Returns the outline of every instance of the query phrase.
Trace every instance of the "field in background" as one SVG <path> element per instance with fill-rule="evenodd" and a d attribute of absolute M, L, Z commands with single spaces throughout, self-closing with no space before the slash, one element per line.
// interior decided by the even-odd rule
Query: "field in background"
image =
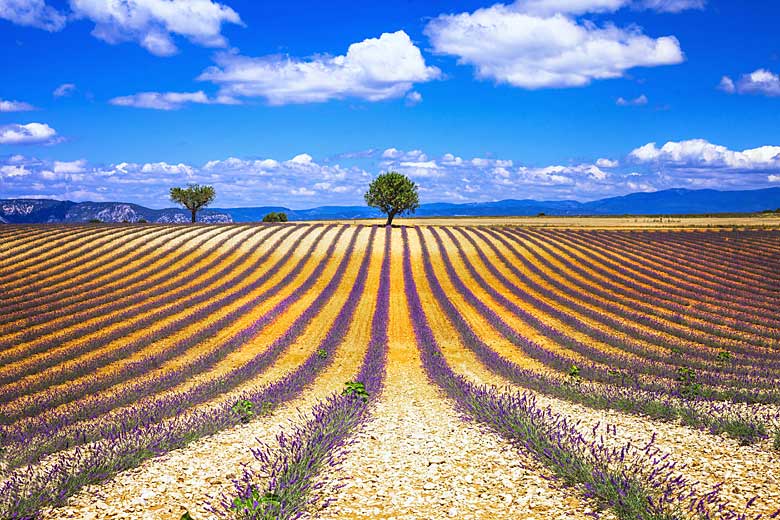
<path fill-rule="evenodd" d="M 513 226 L 553 228 L 631 229 L 664 228 L 672 229 L 689 228 L 711 229 L 716 228 L 741 228 L 780 229 L 780 215 L 773 214 L 763 215 L 683 216 L 608 216 L 574 217 L 545 216 L 541 217 L 453 217 L 444 218 L 432 217 L 398 218 L 394 219 L 394 225 L 415 226 L 419 225 L 488 226 Z M 383 219 L 364 219 L 360 220 L 338 222 L 353 222 L 368 225 L 385 223 Z"/>
<path fill-rule="evenodd" d="M 586 508 L 609 509 L 620 517 L 622 492 L 650 513 L 678 507 L 689 517 L 720 510 L 719 518 L 773 514 L 780 503 L 780 270 L 780 230 L 707 228 L 780 227 L 780 217 L 614 217 L 576 218 L 399 219 L 393 229 L 351 222 L 271 225 L 53 225 L 0 227 L 0 519 L 45 512 L 46 518 L 147 514 L 154 518 L 177 518 L 186 507 L 197 520 L 214 517 L 204 505 L 227 499 L 267 497 L 262 507 L 285 519 L 311 507 L 310 500 L 332 502 L 339 518 L 451 518 L 440 488 L 430 486 L 430 472 L 445 466 L 453 506 L 476 505 L 464 518 L 582 516 Z M 480 435 L 495 448 L 476 447 L 467 461 L 432 460 L 425 451 L 468 441 L 460 421 L 429 439 L 416 428 L 431 408 L 447 415 L 431 425 L 464 415 L 483 427 Z M 465 480 L 465 467 L 479 463 L 481 449 L 486 460 L 509 449 L 534 480 L 514 472 L 477 484 Z M 374 470 L 359 461 L 371 459 L 385 471 L 359 489 L 328 487 L 329 478 L 359 479 Z M 554 505 L 547 514 L 517 497 L 528 485 Z M 434 498 L 411 507 L 391 498 L 413 492 Z M 265 459 L 254 460 L 255 437 L 268 444 Z M 385 480 L 399 485 L 384 498 L 375 491 Z M 339 450 L 358 431 L 361 435 L 347 456 Z M 396 459 L 421 459 L 401 472 Z M 245 463 L 258 472 L 242 477 L 236 468 Z M 505 509 L 493 511 L 489 493 L 495 493 Z M 324 472 L 337 452 L 347 461 Z M 573 484 L 570 495 L 550 482 Z M 382 429 L 382 418 L 401 414 Z M 404 443 L 420 438 L 417 452 Z M 682 232 L 654 229 L 699 227 Z M 385 443 L 398 451 L 382 452 Z"/>

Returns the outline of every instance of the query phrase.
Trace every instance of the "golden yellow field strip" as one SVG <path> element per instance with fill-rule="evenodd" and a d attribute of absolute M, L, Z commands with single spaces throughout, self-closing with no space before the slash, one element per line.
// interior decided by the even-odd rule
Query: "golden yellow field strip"
<path fill-rule="evenodd" d="M 435 274 L 445 293 L 453 296 L 450 300 L 478 337 L 492 348 L 523 368 L 545 373 L 552 373 L 551 369 L 540 362 L 525 355 L 520 348 L 512 344 L 475 309 L 462 298 L 457 296 L 457 292 L 441 262 L 433 237 L 424 231 L 426 242 Z M 428 319 L 440 345 L 446 351 L 450 344 L 460 345 L 458 334 L 436 300 L 431 290 L 422 265 L 422 252 L 417 233 L 409 233 L 409 243 L 415 280 Z M 564 350 L 527 326 L 515 324 L 525 337 L 544 340 L 546 345 L 559 351 Z"/>
<path fill-rule="evenodd" d="M 118 291 L 128 293 L 138 286 L 162 279 L 166 274 L 151 274 L 156 270 L 169 269 L 171 258 L 183 252 L 191 253 L 197 251 L 205 234 L 194 230 L 182 230 L 174 235 L 167 234 L 149 239 L 141 248 L 133 247 L 133 252 L 142 255 L 129 263 L 123 256 L 111 262 L 105 262 L 103 258 L 94 259 L 94 263 L 99 264 L 101 275 L 94 277 L 87 266 L 72 269 L 63 274 L 63 279 L 55 283 L 44 280 L 40 290 L 34 291 L 31 298 L 29 292 L 32 287 L 28 287 L 26 292 L 12 300 L 8 300 L 9 305 L 21 300 L 26 305 L 32 305 L 46 298 L 50 298 L 68 286 L 68 290 L 71 294 L 57 299 L 56 307 L 52 305 L 42 308 L 43 311 L 54 310 L 60 313 L 69 310 L 72 303 L 83 301 L 84 296 L 99 290 L 102 295 L 114 294 Z M 130 285 L 124 276 L 117 277 L 117 272 L 126 273 L 127 276 L 136 276 L 144 278 Z M 140 263 L 149 263 L 142 269 L 135 269 Z M 8 322 L 5 326 L 15 325 L 14 322 Z M 73 291 L 74 286 L 82 290 Z"/>
<path fill-rule="evenodd" d="M 527 250 L 532 251 L 543 258 L 544 262 L 535 262 L 537 266 L 549 276 L 564 284 L 575 291 L 582 291 L 570 280 L 575 280 L 581 285 L 592 285 L 593 281 L 584 279 L 581 275 L 570 270 L 564 265 L 534 244 L 519 238 L 516 243 Z M 634 284 L 647 288 L 651 287 L 615 270 L 608 266 L 600 263 L 601 267 L 611 275 L 612 279 L 607 279 L 599 273 L 592 273 L 594 278 L 602 283 L 613 283 L 630 292 L 632 291 L 628 284 Z M 643 303 L 639 300 L 631 298 L 621 294 L 617 294 L 600 284 L 601 288 L 614 296 L 610 303 L 628 311 L 636 311 L 636 306 L 631 304 Z M 582 253 L 559 246 L 554 240 L 548 240 L 546 245 L 562 257 L 575 263 L 580 259 L 587 259 Z M 632 325 L 670 340 L 672 336 L 663 331 L 651 329 L 633 320 Z M 667 327 L 680 331 L 686 331 L 685 327 L 667 318 L 657 316 Z M 726 338 L 711 336 L 712 341 L 725 346 L 730 345 L 739 345 L 737 341 Z M 700 307 L 705 307 L 716 313 L 717 309 L 703 302 L 694 302 Z M 658 281 L 661 285 L 672 287 L 659 276 Z M 539 283 L 544 283 L 532 273 L 527 273 Z M 719 323 L 706 322 L 709 326 L 723 326 Z M 595 251 L 590 260 L 599 256 Z M 707 346 L 701 345 L 702 350 L 708 350 Z M 532 261 L 532 256 L 526 256 Z M 606 310 L 599 311 L 607 313 Z"/>
<path fill-rule="evenodd" d="M 67 236 L 63 239 L 63 243 L 55 246 L 44 240 L 39 249 L 43 250 L 49 259 L 43 260 L 37 256 L 13 264 L 11 274 L 15 276 L 24 275 L 40 275 L 53 270 L 72 265 L 78 265 L 80 255 L 109 247 L 111 240 L 128 235 L 144 234 L 144 229 L 121 227 L 111 228 L 98 231 L 85 230 L 75 238 Z M 17 283 L 9 284 L 0 279 L 0 284 L 4 287 L 13 286 Z M 108 244 L 97 245 L 107 240 Z M 8 273 L 8 269 L 5 269 L 4 278 Z"/>
<path fill-rule="evenodd" d="M 155 323 L 153 327 L 136 330 L 120 339 L 102 345 L 99 349 L 91 351 L 71 361 L 52 368 L 51 371 L 58 370 L 99 355 L 125 343 L 130 342 L 162 329 L 169 323 L 194 315 L 210 302 L 191 307 L 184 306 L 179 302 L 170 305 L 178 308 L 185 307 L 181 311 L 165 319 Z M 144 349 L 135 352 L 130 356 L 105 366 L 83 377 L 93 378 L 119 370 L 122 366 L 163 351 L 180 339 L 199 334 L 202 324 L 194 323 L 170 336 L 161 337 Z M 256 309 L 243 315 L 229 326 L 219 330 L 217 336 L 204 339 L 199 345 L 164 364 L 161 368 L 175 367 L 202 353 L 218 342 L 223 341 L 254 320 Z M 290 262 L 272 277 L 251 293 L 209 315 L 209 320 L 215 320 L 230 313 L 268 288 L 282 280 L 293 266 Z M 307 267 L 292 283 L 287 285 L 273 298 L 266 300 L 262 304 L 265 308 L 269 308 L 294 290 L 309 271 L 314 269 L 319 260 L 313 256 L 307 260 Z M 264 273 L 263 269 L 258 269 L 241 279 L 235 289 L 225 295 L 239 292 L 241 288 L 252 283 Z M 271 264 L 293 253 L 287 250 L 294 241 L 290 240 L 285 249 L 274 253 L 266 264 Z M 305 250 L 316 237 L 316 231 L 301 243 L 299 249 Z M 29 377 L 44 377 L 49 370 Z M 231 273 L 231 277 L 238 277 L 243 273 L 240 271 Z M 63 387 L 78 381 L 77 379 L 64 384 Z M 208 293 L 210 289 L 207 287 L 200 292 Z M 303 233 L 306 228 L 302 228 L 298 233 Z"/>
<path fill-rule="evenodd" d="M 77 324 L 39 337 L 29 342 L 20 341 L 13 350 L 23 350 L 32 348 L 37 344 L 54 340 L 59 340 L 58 348 L 54 350 L 48 350 L 40 355 L 48 355 L 61 349 L 69 349 L 108 334 L 116 328 L 128 325 L 144 317 L 136 316 L 122 308 L 92 317 L 95 311 L 100 311 L 101 307 L 83 312 L 84 319 Z M 203 265 L 208 265 L 212 260 L 220 255 L 220 250 L 214 251 L 198 265 L 193 265 L 185 258 L 166 267 L 165 271 L 159 274 L 159 278 L 164 280 L 160 287 L 167 288 L 174 292 L 179 292 L 189 296 L 187 287 L 182 287 L 177 280 L 199 269 Z M 94 333 L 80 335 L 79 331 L 95 324 L 103 323 L 116 316 L 121 316 L 122 320 L 102 328 Z M 206 271 L 191 283 L 210 277 L 213 273 Z M 23 335 L 25 331 L 21 331 L 6 336 L 11 340 Z M 205 245 L 215 237 L 208 234 L 200 244 Z M 171 302 L 169 306 L 181 305 L 181 298 Z M 113 306 L 114 302 L 107 302 L 106 307 Z M 130 336 L 125 336 L 122 340 L 130 340 Z M 37 357 L 33 356 L 26 360 L 31 361 Z M 249 231 L 245 231 L 250 239 Z M 163 310 L 162 306 L 155 310 Z"/>

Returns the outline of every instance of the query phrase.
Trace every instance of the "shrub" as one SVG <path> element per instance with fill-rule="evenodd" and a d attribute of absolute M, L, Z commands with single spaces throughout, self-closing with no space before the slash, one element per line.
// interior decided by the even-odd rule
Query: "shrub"
<path fill-rule="evenodd" d="M 572 365 L 569 369 L 567 373 L 570 382 L 577 383 L 581 382 L 580 369 L 577 365 Z"/>
<path fill-rule="evenodd" d="M 732 359 L 732 354 L 728 351 L 723 350 L 717 353 L 716 360 L 720 363 L 726 363 Z"/>
<path fill-rule="evenodd" d="M 233 501 L 232 510 L 243 518 L 276 519 L 281 507 L 281 501 L 279 495 L 271 492 L 267 492 L 261 495 L 259 490 L 255 488 L 251 491 L 251 496 L 241 497 L 236 497 Z"/>
<path fill-rule="evenodd" d="M 97 218 L 91 218 L 86 222 L 91 223 L 102 223 L 102 220 Z"/>
<path fill-rule="evenodd" d="M 137 222 L 137 223 L 141 224 L 145 224 L 149 222 L 144 218 L 140 218 Z"/>
<path fill-rule="evenodd" d="M 678 376 L 677 378 L 678 386 L 681 396 L 685 398 L 694 398 L 700 396 L 702 393 L 702 388 L 700 384 L 695 381 L 697 377 L 695 371 L 689 367 L 680 367 L 677 371 Z"/>
<path fill-rule="evenodd" d="M 345 395 L 359 398 L 363 400 L 364 402 L 368 400 L 369 395 L 365 389 L 364 383 L 360 382 L 347 382 L 345 384 L 346 388 L 341 392 Z"/>
<path fill-rule="evenodd" d="M 284 212 L 270 212 L 263 217 L 262 222 L 287 222 L 288 220 L 287 214 Z"/>
<path fill-rule="evenodd" d="M 254 415 L 253 407 L 254 409 L 254 404 L 250 401 L 242 399 L 237 401 L 232 407 L 232 411 L 238 415 L 242 423 L 248 423 Z"/>

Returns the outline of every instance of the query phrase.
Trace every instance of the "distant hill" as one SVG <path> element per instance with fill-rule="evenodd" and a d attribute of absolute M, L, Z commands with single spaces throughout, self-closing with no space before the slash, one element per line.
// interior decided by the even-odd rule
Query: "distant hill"
<path fill-rule="evenodd" d="M 780 187 L 758 190 L 732 191 L 672 189 L 650 193 L 638 193 L 583 203 L 571 200 L 555 201 L 519 200 L 457 204 L 451 203 L 423 203 L 414 215 L 419 217 L 490 216 L 529 216 L 541 214 L 566 216 L 589 215 L 611 215 L 640 214 L 645 215 L 682 214 L 747 213 L 780 208 Z M 305 210 L 292 210 L 280 207 L 225 209 L 216 210 L 230 214 L 236 222 L 258 221 L 270 211 L 285 211 L 291 220 L 353 219 L 362 218 L 377 218 L 383 215 L 377 210 L 363 206 L 324 206 Z"/>
<path fill-rule="evenodd" d="M 95 218 L 104 222 L 136 222 L 143 219 L 149 222 L 165 223 L 188 222 L 192 219 L 189 211 L 173 208 L 156 210 L 129 203 L 105 202 L 84 202 L 80 203 L 43 199 L 0 199 L 0 220 L 9 223 L 46 223 L 69 222 L 85 222 Z M 232 222 L 230 215 L 213 210 L 204 210 L 198 213 L 198 221 L 212 223 L 225 223 Z"/>
<path fill-rule="evenodd" d="M 414 215 L 422 217 L 485 216 L 527 216 L 540 214 L 570 216 L 583 215 L 629 215 L 748 213 L 780 208 L 780 187 L 757 190 L 731 191 L 674 189 L 650 193 L 638 193 L 583 203 L 571 200 L 555 201 L 515 200 L 461 204 L 443 203 L 422 204 Z M 134 204 L 113 202 L 90 202 L 76 203 L 68 201 L 25 199 L 0 199 L 0 223 L 84 222 L 94 218 L 107 222 L 136 221 L 144 219 L 150 222 L 189 222 L 189 211 L 176 208 L 155 210 Z M 363 206 L 325 206 L 295 211 L 278 205 L 249 208 L 214 208 L 200 211 L 198 221 L 215 223 L 260 221 L 268 212 L 286 212 L 290 220 L 296 221 L 377 218 L 382 216 L 379 211 Z"/>

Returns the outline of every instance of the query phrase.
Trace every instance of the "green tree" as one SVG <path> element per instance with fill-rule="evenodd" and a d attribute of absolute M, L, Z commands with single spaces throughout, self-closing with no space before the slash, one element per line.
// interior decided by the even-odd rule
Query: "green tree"
<path fill-rule="evenodd" d="M 192 217 L 192 222 L 195 223 L 197 211 L 208 205 L 214 201 L 216 194 L 213 186 L 201 186 L 197 184 L 191 184 L 186 188 L 175 187 L 170 189 L 170 197 L 172 201 L 180 204 L 191 211 Z"/>
<path fill-rule="evenodd" d="M 287 222 L 288 220 L 287 214 L 284 212 L 270 212 L 263 217 L 262 222 Z"/>
<path fill-rule="evenodd" d="M 390 226 L 395 215 L 402 215 L 406 213 L 413 213 L 419 207 L 418 186 L 411 181 L 408 177 L 395 171 L 391 171 L 380 175 L 372 181 L 367 192 L 364 197 L 368 206 L 377 208 L 387 215 L 386 226 Z"/>

